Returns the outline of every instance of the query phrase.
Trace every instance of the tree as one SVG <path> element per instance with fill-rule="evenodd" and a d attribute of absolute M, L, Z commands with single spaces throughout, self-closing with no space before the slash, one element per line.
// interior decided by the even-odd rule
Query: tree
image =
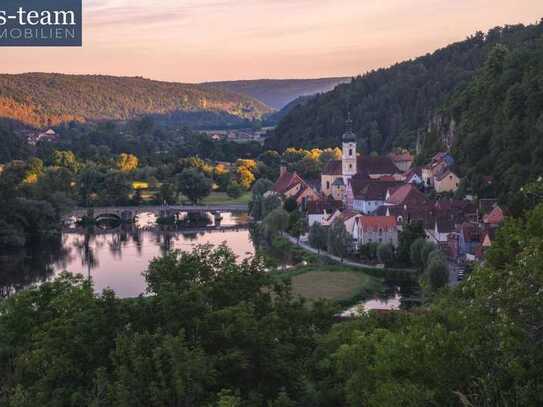
<path fill-rule="evenodd" d="M 288 227 L 289 218 L 289 214 L 285 210 L 281 208 L 277 208 L 273 210 L 263 219 L 262 224 L 269 241 L 278 234 L 282 235 L 286 231 Z"/>
<path fill-rule="evenodd" d="M 340 219 L 336 219 L 330 227 L 328 231 L 327 244 L 328 252 L 338 257 L 340 257 L 342 262 L 345 256 L 352 250 L 353 246 L 353 241 L 351 236 L 346 230 L 344 222 Z"/>
<path fill-rule="evenodd" d="M 242 401 L 240 397 L 234 394 L 231 390 L 223 389 L 218 395 L 218 401 L 216 407 L 241 407 L 241 405 Z"/>
<path fill-rule="evenodd" d="M 410 249 L 412 244 L 418 239 L 424 239 L 426 235 L 424 228 L 421 222 L 408 223 L 410 224 L 405 225 L 399 235 L 398 260 L 402 263 L 406 265 L 411 264 L 410 255 Z"/>
<path fill-rule="evenodd" d="M 162 204 L 167 204 L 165 205 L 174 204 L 176 201 L 176 190 L 174 185 L 170 183 L 166 182 L 165 182 L 160 185 L 160 188 L 158 194 L 158 199 L 161 205 Z"/>
<path fill-rule="evenodd" d="M 232 198 L 236 199 L 242 196 L 243 195 L 244 189 L 237 182 L 233 181 L 234 182 L 231 182 L 227 189 L 227 195 Z"/>
<path fill-rule="evenodd" d="M 340 149 L 336 147 L 335 149 L 330 149 L 330 148 L 323 150 L 319 157 L 320 161 L 325 165 L 328 161 L 337 160 L 341 159 L 342 153 L 341 149 Z"/>
<path fill-rule="evenodd" d="M 201 405 L 207 398 L 205 389 L 213 376 L 214 372 L 211 361 L 200 347 L 190 349 L 183 335 L 174 336 L 157 333 L 153 335 L 148 333 L 136 333 L 131 335 L 120 335 L 116 340 L 116 348 L 112 356 L 114 363 L 113 382 L 112 387 L 114 404 L 121 406 L 128 406 L 140 404 L 147 405 L 157 404 L 164 405 Z"/>
<path fill-rule="evenodd" d="M 132 191 L 132 186 L 127 174 L 116 170 L 110 170 L 104 177 L 104 188 L 100 190 L 98 195 L 102 205 L 119 205 L 123 206 L 130 204 L 130 194 Z"/>
<path fill-rule="evenodd" d="M 303 178 L 313 179 L 318 178 L 322 171 L 323 167 L 321 162 L 318 157 L 316 159 L 309 154 L 296 164 L 296 168 L 297 172 L 301 174 Z"/>
<path fill-rule="evenodd" d="M 389 266 L 393 264 L 394 260 L 394 248 L 392 244 L 388 243 L 386 244 L 380 244 L 377 249 L 377 255 L 380 262 L 381 263 L 387 266 Z"/>
<path fill-rule="evenodd" d="M 80 168 L 80 165 L 75 155 L 72 151 L 62 151 L 54 150 L 52 158 L 52 163 L 54 166 L 66 168 L 70 170 L 74 173 L 78 172 Z"/>
<path fill-rule="evenodd" d="M 288 232 L 293 236 L 297 238 L 298 242 L 301 236 L 306 233 L 307 229 L 307 222 L 305 216 L 299 211 L 294 211 L 289 214 L 288 228 Z"/>
<path fill-rule="evenodd" d="M 445 259 L 440 256 L 434 256 L 434 258 L 430 258 L 426 271 L 431 290 L 435 292 L 439 289 L 444 287 L 448 284 L 449 278 L 449 273 L 447 264 Z"/>
<path fill-rule="evenodd" d="M 96 168 L 94 167 L 87 166 L 79 173 L 77 179 L 79 190 L 80 200 L 84 206 L 90 206 L 93 202 L 93 198 L 98 192 L 102 190 L 104 183 L 105 175 Z"/>
<path fill-rule="evenodd" d="M 184 170 L 179 176 L 177 180 L 178 190 L 189 199 L 192 203 L 196 204 L 211 193 L 212 187 L 212 181 L 197 170 L 193 168 Z"/>
<path fill-rule="evenodd" d="M 253 186 L 251 192 L 252 190 L 253 199 L 258 196 L 262 196 L 267 192 L 271 190 L 273 186 L 273 183 L 269 180 L 265 178 L 261 178 L 255 182 Z"/>
<path fill-rule="evenodd" d="M 411 244 L 409 254 L 411 264 L 415 267 L 421 272 L 424 268 L 425 264 L 424 263 L 422 251 L 426 246 L 426 240 L 422 238 L 418 238 Z"/>
<path fill-rule="evenodd" d="M 432 242 L 426 241 L 425 245 L 423 246 L 421 250 L 421 255 L 420 253 L 423 268 L 425 268 L 428 264 L 430 256 L 430 254 L 438 249 L 436 245 Z"/>
<path fill-rule="evenodd" d="M 283 271 L 287 271 L 286 270 L 287 263 L 291 260 L 291 246 L 289 241 L 283 237 L 278 235 L 272 237 L 270 248 L 270 251 L 274 258 L 278 259 L 282 267 Z"/>
<path fill-rule="evenodd" d="M 250 190 L 250 189 L 256 178 L 255 177 L 253 173 L 246 167 L 242 166 L 237 168 L 236 173 L 237 182 L 246 190 Z"/>
<path fill-rule="evenodd" d="M 118 157 L 116 161 L 116 165 L 118 170 L 125 173 L 129 173 L 133 172 L 138 168 L 139 162 L 138 158 L 134 155 L 125 153 L 121 153 Z"/>
<path fill-rule="evenodd" d="M 316 221 L 309 229 L 309 244 L 314 248 L 318 250 L 319 256 L 321 250 L 326 250 L 327 244 L 328 232 L 326 228 Z"/>
<path fill-rule="evenodd" d="M 284 204 L 283 206 L 286 211 L 290 213 L 298 209 L 298 204 L 295 198 L 290 197 L 286 199 L 285 198 Z"/>
<path fill-rule="evenodd" d="M 282 206 L 282 201 L 278 194 L 272 193 L 265 197 L 261 195 L 253 195 L 253 198 L 249 205 L 249 210 L 252 217 L 256 220 L 260 220 L 266 217 L 273 210 Z"/>

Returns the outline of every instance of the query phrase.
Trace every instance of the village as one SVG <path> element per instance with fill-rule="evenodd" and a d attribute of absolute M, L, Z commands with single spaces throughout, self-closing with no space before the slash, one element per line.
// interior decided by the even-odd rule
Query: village
<path fill-rule="evenodd" d="M 318 181 L 304 179 L 294 171 L 289 173 L 285 164 L 281 166 L 280 175 L 269 194 L 277 194 L 284 200 L 293 199 L 304 212 L 308 227 L 317 223 L 327 228 L 339 219 L 344 225 L 352 240 L 351 252 L 355 252 L 370 244 L 398 246 L 400 233 L 407 225 L 419 223 L 423 226 L 426 240 L 436 245 L 447 258 L 450 272 L 455 271 L 454 282 L 464 280 L 465 266 L 483 260 L 485 251 L 492 245 L 497 229 L 504 220 L 504 213 L 495 199 L 477 199 L 473 196 L 453 197 L 459 188 L 461 180 L 456 173 L 454 158 L 448 152 L 439 152 L 424 166 L 414 166 L 414 156 L 406 151 L 381 156 L 360 154 L 357 150 L 356 136 L 352 130 L 352 122 L 348 118 L 345 132 L 342 137 L 342 155 L 340 160 L 331 160 L 325 166 Z M 308 243 L 307 234 L 299 240 Z"/>

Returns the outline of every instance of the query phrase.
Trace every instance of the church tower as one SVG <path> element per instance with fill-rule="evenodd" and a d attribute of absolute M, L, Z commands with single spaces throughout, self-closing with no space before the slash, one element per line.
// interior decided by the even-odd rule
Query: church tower
<path fill-rule="evenodd" d="M 346 122 L 346 128 L 345 132 L 342 137 L 343 141 L 342 152 L 342 174 L 346 185 L 353 176 L 357 174 L 357 155 L 356 136 L 352 129 L 352 120 L 349 112 L 348 118 Z"/>

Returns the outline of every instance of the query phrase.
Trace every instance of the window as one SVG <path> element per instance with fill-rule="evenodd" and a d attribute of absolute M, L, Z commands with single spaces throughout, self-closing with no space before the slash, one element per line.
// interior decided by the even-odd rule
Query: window
<path fill-rule="evenodd" d="M 330 189 L 330 183 L 328 180 L 326 183 L 326 189 Z"/>
<path fill-rule="evenodd" d="M 353 156 L 353 150 L 351 147 L 349 150 L 349 156 Z"/>
<path fill-rule="evenodd" d="M 352 164 L 349 164 L 349 169 L 352 170 Z"/>

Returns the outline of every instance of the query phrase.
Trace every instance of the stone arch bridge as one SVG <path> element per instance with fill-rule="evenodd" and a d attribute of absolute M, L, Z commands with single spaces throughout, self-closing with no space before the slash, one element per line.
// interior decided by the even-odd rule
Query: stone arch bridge
<path fill-rule="evenodd" d="M 113 218 L 128 222 L 132 222 L 139 214 L 148 213 L 152 213 L 160 217 L 165 217 L 175 215 L 182 212 L 193 213 L 210 213 L 215 216 L 223 212 L 248 212 L 248 205 L 242 204 L 233 204 L 231 205 L 188 206 L 184 205 L 153 206 L 121 207 L 106 207 L 84 208 L 76 208 L 63 216 L 63 221 L 67 221 L 74 218 L 80 220 L 86 217 L 91 217 L 97 221 L 101 219 L 109 219 Z"/>

